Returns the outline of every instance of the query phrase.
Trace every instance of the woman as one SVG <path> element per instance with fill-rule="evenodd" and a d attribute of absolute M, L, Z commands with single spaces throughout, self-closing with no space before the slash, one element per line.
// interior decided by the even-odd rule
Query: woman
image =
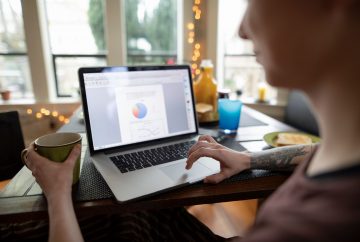
<path fill-rule="evenodd" d="M 277 0 L 249 0 L 248 8 L 239 30 L 240 36 L 253 42 L 258 62 L 264 66 L 266 78 L 272 86 L 301 89 L 309 96 L 317 116 L 323 141 L 313 155 L 309 147 L 286 148 L 249 155 L 232 151 L 219 145 L 209 137 L 202 137 L 189 153 L 188 168 L 201 156 L 211 156 L 221 161 L 221 172 L 206 179 L 205 181 L 216 183 L 245 169 L 256 167 L 283 168 L 296 163 L 302 158 L 311 157 L 301 164 L 287 182 L 272 195 L 261 208 L 256 223 L 252 229 L 242 240 L 247 241 L 360 241 L 360 232 L 358 228 L 360 221 L 360 188 L 360 138 L 360 109 L 358 105 L 360 85 L 358 78 L 360 47 L 360 0 L 323 0 L 301 1 Z M 50 240 L 54 241 L 72 232 L 74 236 L 66 237 L 66 241 L 78 241 L 82 239 L 74 216 L 70 199 L 72 158 L 79 152 L 75 149 L 67 162 L 55 166 L 32 152 L 29 153 L 27 164 L 33 171 L 49 202 L 50 226 Z M 57 175 L 60 181 L 67 181 L 63 187 L 65 198 L 61 198 L 53 183 L 53 176 Z M 66 206 L 62 210 L 69 214 L 58 214 L 54 208 Z M 290 156 L 290 163 L 283 165 L 284 155 Z M 38 170 L 42 165 L 49 174 Z M 210 239 L 219 239 L 203 232 Z M 71 221 L 69 226 L 63 221 Z"/>

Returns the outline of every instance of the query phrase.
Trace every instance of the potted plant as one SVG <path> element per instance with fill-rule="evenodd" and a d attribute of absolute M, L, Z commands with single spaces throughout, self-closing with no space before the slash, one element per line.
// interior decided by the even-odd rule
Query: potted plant
<path fill-rule="evenodd" d="M 0 92 L 2 100 L 6 101 L 10 99 L 10 94 L 11 94 L 10 90 L 9 90 L 5 88 L 4 87 L 3 82 L 2 84 L 2 80 L 0 80 Z"/>

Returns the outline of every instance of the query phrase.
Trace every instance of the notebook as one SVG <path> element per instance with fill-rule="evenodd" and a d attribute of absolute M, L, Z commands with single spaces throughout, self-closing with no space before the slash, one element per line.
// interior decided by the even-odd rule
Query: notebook
<path fill-rule="evenodd" d="M 94 67 L 86 68 L 80 68 L 78 72 L 89 151 L 92 161 L 114 194 L 117 201 L 124 202 L 193 183 L 201 180 L 207 176 L 219 172 L 220 167 L 218 162 L 211 158 L 205 157 L 198 159 L 190 170 L 185 169 L 188 149 L 198 140 L 198 127 L 190 68 L 186 65 L 169 66 Z"/>

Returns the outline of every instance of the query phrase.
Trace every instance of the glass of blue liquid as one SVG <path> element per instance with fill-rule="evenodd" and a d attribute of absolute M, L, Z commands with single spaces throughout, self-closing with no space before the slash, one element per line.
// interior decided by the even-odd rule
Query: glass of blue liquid
<path fill-rule="evenodd" d="M 219 130 L 227 134 L 234 133 L 236 133 L 239 126 L 240 117 L 242 105 L 242 103 L 240 100 L 220 99 L 218 101 L 219 123 Z"/>

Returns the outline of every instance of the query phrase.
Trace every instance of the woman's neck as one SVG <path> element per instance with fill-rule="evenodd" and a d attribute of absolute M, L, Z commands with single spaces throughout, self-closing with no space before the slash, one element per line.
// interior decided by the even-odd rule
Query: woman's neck
<path fill-rule="evenodd" d="M 322 141 L 319 149 L 308 168 L 307 175 L 313 175 L 343 168 L 358 164 L 360 164 L 360 107 L 359 103 L 360 97 L 360 84 L 357 77 L 353 77 L 344 75 L 333 75 L 327 81 L 311 90 L 306 91 L 312 101 L 318 119 Z M 335 82 L 334 76 L 341 77 L 344 81 L 340 82 L 338 78 Z"/>

